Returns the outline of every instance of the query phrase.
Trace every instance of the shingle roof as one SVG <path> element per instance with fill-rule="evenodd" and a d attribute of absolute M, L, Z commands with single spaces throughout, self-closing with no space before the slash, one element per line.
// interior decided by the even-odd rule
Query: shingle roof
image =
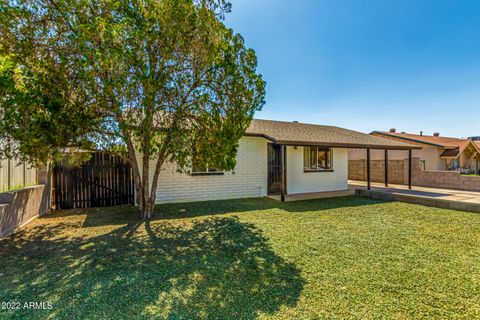
<path fill-rule="evenodd" d="M 378 134 L 386 136 L 391 137 L 402 139 L 408 141 L 417 142 L 430 145 L 433 145 L 446 148 L 452 148 L 461 147 L 465 145 L 469 140 L 449 137 L 422 135 L 404 133 L 390 132 L 375 131 L 371 134 Z"/>
<path fill-rule="evenodd" d="M 254 136 L 261 136 L 275 143 L 290 145 L 315 145 L 335 147 L 356 148 L 400 149 L 399 150 L 415 149 L 420 148 L 411 144 L 366 134 L 359 132 L 332 126 L 309 124 L 302 123 L 254 119 L 247 130 L 245 135 Z"/>

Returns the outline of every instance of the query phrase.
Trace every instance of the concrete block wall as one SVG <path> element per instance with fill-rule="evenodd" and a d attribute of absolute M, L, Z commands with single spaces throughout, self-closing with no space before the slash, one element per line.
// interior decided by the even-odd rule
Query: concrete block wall
<path fill-rule="evenodd" d="M 414 174 L 412 178 L 413 184 L 417 186 L 430 187 L 435 187 L 453 189 L 463 190 L 470 191 L 480 191 L 480 176 L 465 176 L 461 175 L 459 171 L 419 171 Z"/>
<path fill-rule="evenodd" d="M 177 172 L 176 165 L 172 163 L 166 163 L 160 175 L 156 195 L 156 203 L 165 203 L 199 201 L 254 197 L 267 196 L 267 139 L 256 137 L 243 137 L 239 142 L 239 148 L 237 158 L 237 164 L 234 170 L 226 172 L 222 175 L 190 175 Z M 150 163 L 150 168 L 154 168 L 155 162 L 153 159 Z M 153 175 L 153 170 L 150 170 L 150 181 L 152 181 Z"/>
<path fill-rule="evenodd" d="M 407 183 L 408 179 L 408 160 L 389 160 L 389 182 L 395 184 L 403 184 Z M 349 180 L 353 180 L 366 181 L 367 175 L 367 163 L 365 159 L 358 160 L 349 160 L 349 168 L 348 176 Z M 385 162 L 384 160 L 371 160 L 371 181 L 376 182 L 384 182 L 385 180 L 384 174 Z M 416 162 L 414 158 L 414 164 Z"/>
<path fill-rule="evenodd" d="M 37 217 L 45 214 L 48 208 L 42 201 L 45 186 L 40 185 L 38 186 L 34 186 L 8 192 L 0 193 L 0 237 L 5 237 L 16 231 L 19 228 Z"/>

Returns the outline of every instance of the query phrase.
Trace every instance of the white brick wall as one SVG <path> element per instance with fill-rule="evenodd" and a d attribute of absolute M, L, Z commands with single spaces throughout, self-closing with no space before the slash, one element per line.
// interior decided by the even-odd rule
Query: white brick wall
<path fill-rule="evenodd" d="M 174 164 L 167 163 L 160 174 L 157 192 L 156 203 L 187 202 L 196 201 L 241 198 L 265 196 L 267 193 L 267 140 L 256 137 L 243 137 L 239 142 L 239 148 L 237 158 L 237 166 L 233 171 L 227 172 L 223 175 L 216 175 L 194 176 L 183 174 L 177 172 Z M 150 168 L 154 168 L 156 161 L 150 161 Z M 151 169 L 150 183 L 152 181 L 153 169 Z"/>

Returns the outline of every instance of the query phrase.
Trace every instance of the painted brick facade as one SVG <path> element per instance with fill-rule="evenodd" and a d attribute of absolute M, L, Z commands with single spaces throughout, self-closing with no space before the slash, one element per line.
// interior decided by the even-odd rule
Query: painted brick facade
<path fill-rule="evenodd" d="M 237 157 L 237 166 L 233 171 L 225 172 L 224 175 L 214 175 L 194 176 L 177 172 L 175 164 L 167 163 L 160 174 L 157 192 L 156 203 L 188 202 L 195 201 L 226 199 L 266 196 L 267 192 L 267 140 L 256 137 L 243 137 L 239 142 L 239 148 Z M 150 166 L 153 169 L 155 161 L 151 161 Z M 152 180 L 153 170 L 151 170 L 150 182 Z"/>

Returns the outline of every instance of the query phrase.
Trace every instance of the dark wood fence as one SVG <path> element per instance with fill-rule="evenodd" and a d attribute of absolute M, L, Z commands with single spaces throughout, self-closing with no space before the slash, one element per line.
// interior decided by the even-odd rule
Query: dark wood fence
<path fill-rule="evenodd" d="M 123 158 L 106 153 L 93 153 L 90 161 L 79 167 L 72 166 L 65 160 L 56 164 L 54 171 L 55 205 L 57 209 L 64 209 L 113 206 L 134 203 L 134 188 L 132 172 L 130 165 Z"/>

